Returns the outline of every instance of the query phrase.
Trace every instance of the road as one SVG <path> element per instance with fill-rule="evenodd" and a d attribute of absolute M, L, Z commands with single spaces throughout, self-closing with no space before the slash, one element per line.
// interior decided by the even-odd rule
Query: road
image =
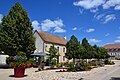
<path fill-rule="evenodd" d="M 98 69 L 96 67 L 96 71 L 95 69 L 91 72 L 92 73 L 88 75 L 83 77 L 84 79 L 83 80 L 120 80 L 120 61 L 116 60 L 114 60 L 115 64 L 116 65 L 107 65 L 104 67 L 102 67 Z M 117 79 L 115 79 L 115 78 L 116 78 Z"/>

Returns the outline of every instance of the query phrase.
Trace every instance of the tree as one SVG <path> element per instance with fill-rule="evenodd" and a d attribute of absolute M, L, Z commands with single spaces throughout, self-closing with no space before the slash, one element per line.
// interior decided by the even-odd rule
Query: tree
<path fill-rule="evenodd" d="M 53 46 L 55 45 L 51 46 L 50 45 L 49 52 L 50 54 L 49 55 L 50 59 L 58 57 L 57 56 L 57 49 Z"/>
<path fill-rule="evenodd" d="M 102 47 L 99 47 L 99 53 L 100 57 L 98 58 L 103 59 L 111 57 L 108 55 L 110 54 L 108 54 L 106 49 Z"/>
<path fill-rule="evenodd" d="M 10 10 L 8 14 L 8 15 L 3 17 L 1 25 L 2 27 L 1 26 L 0 37 L 0 47 L 2 52 L 3 50 L 6 54 L 10 55 L 14 55 L 18 54 L 18 51 L 22 51 L 25 52 L 27 57 L 29 57 L 31 53 L 33 53 L 35 49 L 35 39 L 33 35 L 33 28 L 31 24 L 30 19 L 29 19 L 27 11 L 24 9 L 23 9 L 21 4 L 17 2 Z"/>
<path fill-rule="evenodd" d="M 93 58 L 94 55 L 93 52 L 94 54 L 92 46 L 89 44 L 87 39 L 85 37 L 82 41 L 82 46 L 85 48 L 84 53 L 82 58 L 85 59 L 89 59 Z"/>
<path fill-rule="evenodd" d="M 66 47 L 66 54 L 65 52 L 66 58 L 71 59 L 73 58 L 73 62 L 75 62 L 75 58 L 80 58 L 80 44 L 77 38 L 73 35 L 72 35 L 70 40 L 67 42 Z"/>
<path fill-rule="evenodd" d="M 48 54 L 50 62 L 51 61 L 52 61 L 53 58 L 57 58 L 57 52 L 58 52 L 56 48 L 54 47 L 54 43 L 52 47 L 51 45 L 49 49 L 49 54 Z"/>
<path fill-rule="evenodd" d="M 107 50 L 103 47 L 99 47 L 96 45 L 93 46 L 95 53 L 94 58 L 98 59 L 98 60 L 102 59 L 106 59 L 110 57 L 110 56 L 107 52 Z"/>

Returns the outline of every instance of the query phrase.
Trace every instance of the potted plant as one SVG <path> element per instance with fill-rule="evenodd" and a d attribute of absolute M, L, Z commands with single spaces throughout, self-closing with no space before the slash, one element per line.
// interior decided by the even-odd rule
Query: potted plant
<path fill-rule="evenodd" d="M 10 58 L 11 59 L 10 62 L 11 60 L 10 64 L 14 69 L 14 76 L 18 78 L 20 77 L 24 77 L 25 69 L 26 67 L 30 67 L 33 61 L 32 59 L 27 60 L 26 53 L 21 51 L 20 51 L 17 53 L 19 54 Z"/>

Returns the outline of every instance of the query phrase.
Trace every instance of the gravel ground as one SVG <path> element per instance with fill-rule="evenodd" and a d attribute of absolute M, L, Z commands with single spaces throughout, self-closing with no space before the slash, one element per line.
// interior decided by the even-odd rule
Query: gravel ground
<path fill-rule="evenodd" d="M 25 77 L 21 78 L 14 78 L 13 75 L 14 74 L 13 71 L 15 70 L 11 69 L 0 69 L 0 80 L 79 80 L 80 78 L 84 78 L 81 80 L 110 80 L 112 76 L 113 77 L 120 77 L 120 61 L 115 61 L 116 64 L 114 65 L 106 65 L 105 67 L 95 68 L 90 71 L 73 72 L 55 72 L 60 70 L 61 69 L 53 70 L 47 70 L 36 72 L 34 72 L 38 69 L 36 68 L 29 68 L 24 71 L 26 71 L 25 73 Z"/>

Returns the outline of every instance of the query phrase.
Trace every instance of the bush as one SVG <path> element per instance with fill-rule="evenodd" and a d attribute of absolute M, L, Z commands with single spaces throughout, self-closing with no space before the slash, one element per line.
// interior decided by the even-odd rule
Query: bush
<path fill-rule="evenodd" d="M 114 62 L 109 60 L 105 60 L 105 64 L 108 65 L 114 65 L 115 63 Z"/>
<path fill-rule="evenodd" d="M 88 69 L 93 69 L 93 66 L 88 66 Z"/>
<path fill-rule="evenodd" d="M 62 67 L 62 65 L 63 64 L 59 63 L 57 64 L 56 65 L 57 69 L 58 68 Z"/>
<path fill-rule="evenodd" d="M 88 64 L 87 63 L 83 63 L 83 66 L 81 66 L 81 70 L 86 71 L 88 70 Z"/>
<path fill-rule="evenodd" d="M 28 61 L 26 55 L 26 54 L 27 53 L 20 51 L 19 50 L 18 55 L 14 56 L 11 56 L 6 58 L 7 60 L 7 62 L 10 66 L 15 68 L 16 67 L 27 67 L 25 68 L 30 67 L 32 66 L 30 65 L 34 63 L 34 59 L 32 58 L 31 57 Z"/>
<path fill-rule="evenodd" d="M 52 65 L 56 65 L 57 64 L 57 60 L 56 59 L 52 59 L 52 63 L 51 61 Z"/>
<path fill-rule="evenodd" d="M 18 56 L 26 56 L 26 53 L 25 52 L 19 51 L 18 54 Z"/>
<path fill-rule="evenodd" d="M 70 62 L 67 66 L 68 68 L 68 72 L 69 71 L 75 72 L 76 70 L 75 64 L 71 62 L 71 64 Z"/>

